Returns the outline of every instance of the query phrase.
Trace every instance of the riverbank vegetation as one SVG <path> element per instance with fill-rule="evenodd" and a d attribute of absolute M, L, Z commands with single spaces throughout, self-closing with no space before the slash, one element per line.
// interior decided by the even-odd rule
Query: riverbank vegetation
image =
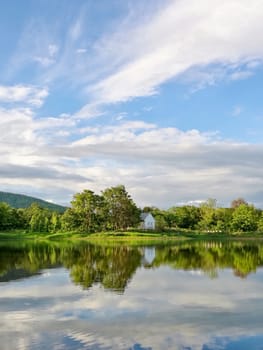
<path fill-rule="evenodd" d="M 153 207 L 138 208 L 124 186 L 122 185 L 105 189 L 99 196 L 89 189 L 74 195 L 71 206 L 62 213 L 42 207 L 37 203 L 33 203 L 27 208 L 13 208 L 5 202 L 0 202 L 0 232 L 14 232 L 18 234 L 35 237 L 34 234 L 50 236 L 61 238 L 73 236 L 78 237 L 88 235 L 95 237 L 99 233 L 101 237 L 140 236 L 149 236 L 154 235 L 171 236 L 179 233 L 187 236 L 203 233 L 210 235 L 242 234 L 253 233 L 263 233 L 263 211 L 247 203 L 244 199 L 240 198 L 232 201 L 231 206 L 227 208 L 218 207 L 215 199 L 209 199 L 198 206 L 185 205 L 181 206 L 174 206 L 166 210 Z M 141 212 L 151 212 L 156 222 L 156 230 L 148 232 L 138 230 L 140 223 L 140 216 Z"/>

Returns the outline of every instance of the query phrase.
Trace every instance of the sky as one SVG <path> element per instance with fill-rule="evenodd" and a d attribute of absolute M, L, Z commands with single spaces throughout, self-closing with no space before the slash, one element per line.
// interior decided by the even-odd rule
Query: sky
<path fill-rule="evenodd" d="M 106 188 L 123 184 L 138 206 L 154 206 L 165 209 L 174 206 L 189 204 L 197 205 L 209 198 L 215 198 L 219 206 L 229 206 L 232 200 L 241 197 L 258 207 L 263 208 L 263 101 L 262 97 L 263 67 L 263 0 L 79 0 L 1 0 L 0 5 L 0 190 L 30 195 L 61 204 L 69 205 L 73 195 L 88 188 L 98 194 Z"/>

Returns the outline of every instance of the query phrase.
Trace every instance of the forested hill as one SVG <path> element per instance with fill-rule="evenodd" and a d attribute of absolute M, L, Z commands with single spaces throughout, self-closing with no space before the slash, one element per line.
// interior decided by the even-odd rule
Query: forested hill
<path fill-rule="evenodd" d="M 16 208 L 25 208 L 29 207 L 32 203 L 36 203 L 43 208 L 45 208 L 62 213 L 67 209 L 66 207 L 55 204 L 36 198 L 24 195 L 0 191 L 0 202 L 4 202 L 8 203 L 11 207 Z"/>

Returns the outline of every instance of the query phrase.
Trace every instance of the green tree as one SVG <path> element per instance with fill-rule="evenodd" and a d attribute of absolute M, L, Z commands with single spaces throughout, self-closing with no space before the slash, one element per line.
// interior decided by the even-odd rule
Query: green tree
<path fill-rule="evenodd" d="M 71 215 L 71 218 L 76 219 L 79 223 L 79 229 L 84 232 L 93 232 L 98 231 L 102 228 L 103 220 L 103 200 L 102 196 L 96 195 L 93 191 L 89 190 L 84 190 L 83 192 L 75 194 L 73 199 L 71 203 L 72 207 L 73 215 Z M 72 212 L 69 213 L 72 214 Z M 66 216 L 69 217 L 69 215 Z"/>
<path fill-rule="evenodd" d="M 34 210 L 29 223 L 29 228 L 31 232 L 48 232 L 48 220 L 49 222 L 47 215 L 48 215 L 47 211 L 43 209 L 38 206 L 36 206 L 36 207 Z"/>
<path fill-rule="evenodd" d="M 82 221 L 80 216 L 74 209 L 70 208 L 68 208 L 64 213 L 61 218 L 61 227 L 63 231 L 70 231 L 79 230 L 80 226 L 81 228 L 81 223 Z"/>
<path fill-rule="evenodd" d="M 102 197 L 103 195 L 105 205 L 104 208 L 105 212 L 105 216 L 108 228 L 116 230 L 121 229 L 126 229 L 129 227 L 133 227 L 140 222 L 140 211 L 135 204 L 123 185 L 119 185 L 119 186 L 108 188 L 102 192 Z"/>
<path fill-rule="evenodd" d="M 50 221 L 51 215 L 51 211 L 47 209 L 40 207 L 38 203 L 33 203 L 29 208 L 25 209 L 24 216 L 27 224 L 26 225 L 28 229 L 32 232 L 49 232 Z"/>
<path fill-rule="evenodd" d="M 215 216 L 216 210 L 216 199 L 209 198 L 208 200 L 200 205 L 200 214 L 201 218 L 198 224 L 198 227 L 203 230 L 215 230 L 216 226 L 216 214 Z"/>
<path fill-rule="evenodd" d="M 55 232 L 59 230 L 61 227 L 61 215 L 56 212 L 52 212 L 50 220 L 50 225 L 49 229 L 51 232 Z"/>
<path fill-rule="evenodd" d="M 252 231 L 256 230 L 257 226 L 258 218 L 258 213 L 254 206 L 252 205 L 241 204 L 234 210 L 232 218 L 232 226 L 234 230 L 246 232 L 247 231 Z"/>
<path fill-rule="evenodd" d="M 18 229 L 23 229 L 27 228 L 27 220 L 25 212 L 25 209 L 20 209 L 22 208 L 16 209 L 13 208 L 12 211 L 12 227 Z"/>
<path fill-rule="evenodd" d="M 173 207 L 169 209 L 169 212 L 172 212 L 174 215 L 174 225 L 180 228 L 190 229 L 194 229 L 198 223 L 200 219 L 200 209 L 194 206 L 182 206 L 178 207 Z"/>
<path fill-rule="evenodd" d="M 0 229 L 2 230 L 6 230 L 12 227 L 12 210 L 10 206 L 6 203 L 4 202 L 0 202 Z"/>
<path fill-rule="evenodd" d="M 260 215 L 259 213 L 259 218 L 258 222 L 257 229 L 259 232 L 263 232 L 263 212 L 261 211 Z"/>
<path fill-rule="evenodd" d="M 223 232 L 226 232 L 231 230 L 231 226 L 233 209 L 231 208 L 216 208 L 215 213 L 216 226 L 216 230 Z"/>
<path fill-rule="evenodd" d="M 167 223 L 165 214 L 164 213 L 160 213 L 156 215 L 155 216 L 155 224 L 156 230 L 160 231 L 165 230 L 166 226 L 167 228 Z"/>

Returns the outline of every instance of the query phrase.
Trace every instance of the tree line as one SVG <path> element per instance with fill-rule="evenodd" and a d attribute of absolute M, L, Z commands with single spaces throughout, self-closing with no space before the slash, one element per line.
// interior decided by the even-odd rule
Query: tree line
<path fill-rule="evenodd" d="M 135 227 L 139 224 L 141 211 L 136 205 L 122 184 L 115 187 L 107 188 L 99 195 L 90 190 L 85 190 L 74 195 L 71 205 L 63 214 L 51 210 L 46 208 L 42 208 L 38 203 L 34 203 L 29 207 L 16 209 L 4 202 L 0 202 L 0 230 L 24 229 L 33 232 L 43 232 L 76 231 L 86 233 L 99 232 L 109 230 L 124 230 L 130 227 Z"/>
<path fill-rule="evenodd" d="M 66 232 L 73 231 L 85 233 L 108 231 L 125 230 L 129 228 L 138 228 L 140 221 L 140 214 L 143 212 L 151 212 L 156 221 L 156 231 L 176 229 L 198 230 L 205 232 L 236 232 L 263 231 L 263 211 L 254 207 L 252 204 L 248 204 L 244 199 L 240 198 L 233 200 L 229 208 L 218 207 L 215 199 L 209 199 L 198 206 L 185 205 L 183 206 L 174 206 L 166 210 L 162 210 L 155 207 L 146 207 L 142 209 L 138 208 L 134 201 L 128 193 L 123 185 L 107 188 L 99 195 L 90 190 L 85 189 L 84 191 L 75 194 L 71 202 L 71 207 L 67 209 L 62 213 L 42 207 L 38 204 L 34 202 L 29 208 L 13 208 L 5 202 L 0 202 L 0 230 L 4 230 L 23 229 L 32 232 L 42 232 L 53 233 L 61 231 Z"/>
<path fill-rule="evenodd" d="M 254 207 L 254 205 L 247 203 L 243 198 L 239 198 L 232 201 L 230 207 L 225 208 L 217 206 L 217 201 L 211 198 L 197 206 L 188 205 L 168 208 L 168 210 L 160 210 L 157 208 L 145 208 L 144 210 L 151 211 L 156 220 L 156 226 L 158 230 L 175 228 L 193 230 L 198 230 L 204 232 L 248 232 L 263 231 L 263 211 Z"/>

